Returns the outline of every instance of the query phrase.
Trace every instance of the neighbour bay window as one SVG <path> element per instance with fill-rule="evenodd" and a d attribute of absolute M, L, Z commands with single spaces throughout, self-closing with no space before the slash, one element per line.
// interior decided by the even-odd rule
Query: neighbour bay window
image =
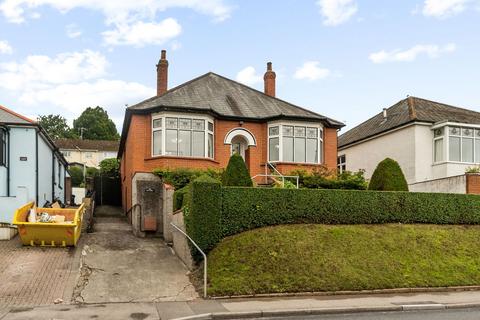
<path fill-rule="evenodd" d="M 213 121 L 209 119 L 199 117 L 161 116 L 152 118 L 152 156 L 158 156 L 165 155 L 169 156 L 190 157 L 213 158 Z"/>
<path fill-rule="evenodd" d="M 277 125 L 271 125 L 268 132 L 269 136 L 268 140 L 269 144 L 269 161 L 274 162 L 279 161 L 284 162 L 307 163 L 317 164 L 321 163 L 323 146 L 323 131 L 320 127 L 300 125 L 279 124 Z"/>
<path fill-rule="evenodd" d="M 460 126 L 446 126 L 444 127 L 434 129 L 434 162 L 440 162 L 444 161 L 470 163 L 480 163 L 480 129 Z"/>

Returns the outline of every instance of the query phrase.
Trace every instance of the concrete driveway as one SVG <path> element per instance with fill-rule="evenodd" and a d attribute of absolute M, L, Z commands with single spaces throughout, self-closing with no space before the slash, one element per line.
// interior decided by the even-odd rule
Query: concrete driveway
<path fill-rule="evenodd" d="M 188 270 L 163 241 L 157 238 L 143 239 L 134 237 L 130 226 L 127 222 L 120 208 L 104 206 L 97 209 L 94 229 L 93 233 L 83 235 L 83 244 L 80 261 L 80 273 L 73 291 L 72 303 L 140 302 L 185 301 L 192 300 L 199 297 L 188 278 Z"/>

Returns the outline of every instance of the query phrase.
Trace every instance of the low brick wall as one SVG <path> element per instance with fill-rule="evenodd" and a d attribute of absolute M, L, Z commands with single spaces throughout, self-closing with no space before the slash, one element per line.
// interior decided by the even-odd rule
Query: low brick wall
<path fill-rule="evenodd" d="M 475 194 L 480 195 L 480 174 L 478 173 L 467 173 L 466 176 L 466 190 L 467 194 Z"/>
<path fill-rule="evenodd" d="M 467 191 L 467 180 L 466 175 L 458 175 L 460 176 L 455 176 L 439 179 L 425 181 L 412 184 L 409 185 L 409 191 L 414 192 L 425 192 L 442 193 L 446 193 L 465 194 Z"/>

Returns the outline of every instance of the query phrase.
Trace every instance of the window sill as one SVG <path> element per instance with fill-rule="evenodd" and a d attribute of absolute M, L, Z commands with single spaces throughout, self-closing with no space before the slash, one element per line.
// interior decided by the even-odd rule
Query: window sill
<path fill-rule="evenodd" d="M 479 166 L 480 164 L 480 163 L 469 162 L 451 161 L 442 161 L 440 162 L 435 162 L 431 165 L 434 166 L 448 164 L 457 164 L 462 165 L 475 166 Z"/>
<path fill-rule="evenodd" d="M 145 157 L 145 161 L 151 161 L 161 159 L 174 159 L 187 160 L 191 160 L 208 161 L 214 163 L 219 164 L 219 162 L 215 160 L 210 158 L 194 157 L 174 156 L 163 155 L 161 156 L 154 156 L 146 158 Z"/>

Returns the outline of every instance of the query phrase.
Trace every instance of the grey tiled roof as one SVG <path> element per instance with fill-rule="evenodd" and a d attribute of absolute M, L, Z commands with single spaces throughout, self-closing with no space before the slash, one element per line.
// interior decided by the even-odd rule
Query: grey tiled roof
<path fill-rule="evenodd" d="M 0 123 L 21 124 L 30 124 L 34 123 L 34 121 L 27 118 L 14 112 L 14 111 L 8 109 L 0 105 Z"/>
<path fill-rule="evenodd" d="M 134 111 L 151 109 L 161 107 L 183 108 L 192 110 L 207 111 L 215 113 L 221 116 L 228 117 L 260 120 L 278 117 L 306 118 L 312 120 L 323 121 L 327 126 L 338 127 L 345 126 L 340 122 L 321 115 L 292 104 L 277 98 L 270 97 L 259 91 L 237 82 L 211 72 L 187 82 L 175 88 L 171 89 L 161 96 L 151 98 L 130 107 L 128 109 Z"/>
<path fill-rule="evenodd" d="M 59 149 L 68 150 L 88 150 L 109 151 L 118 151 L 119 145 L 119 141 L 101 140 L 64 139 L 58 139 L 54 141 L 56 145 Z"/>
<path fill-rule="evenodd" d="M 480 113 L 478 112 L 416 97 L 410 97 L 400 101 L 387 109 L 387 116 L 386 120 L 381 112 L 359 125 L 339 136 L 338 146 L 340 148 L 387 131 L 391 130 L 414 121 L 434 123 L 447 121 L 452 122 L 475 124 L 480 124 Z"/>

